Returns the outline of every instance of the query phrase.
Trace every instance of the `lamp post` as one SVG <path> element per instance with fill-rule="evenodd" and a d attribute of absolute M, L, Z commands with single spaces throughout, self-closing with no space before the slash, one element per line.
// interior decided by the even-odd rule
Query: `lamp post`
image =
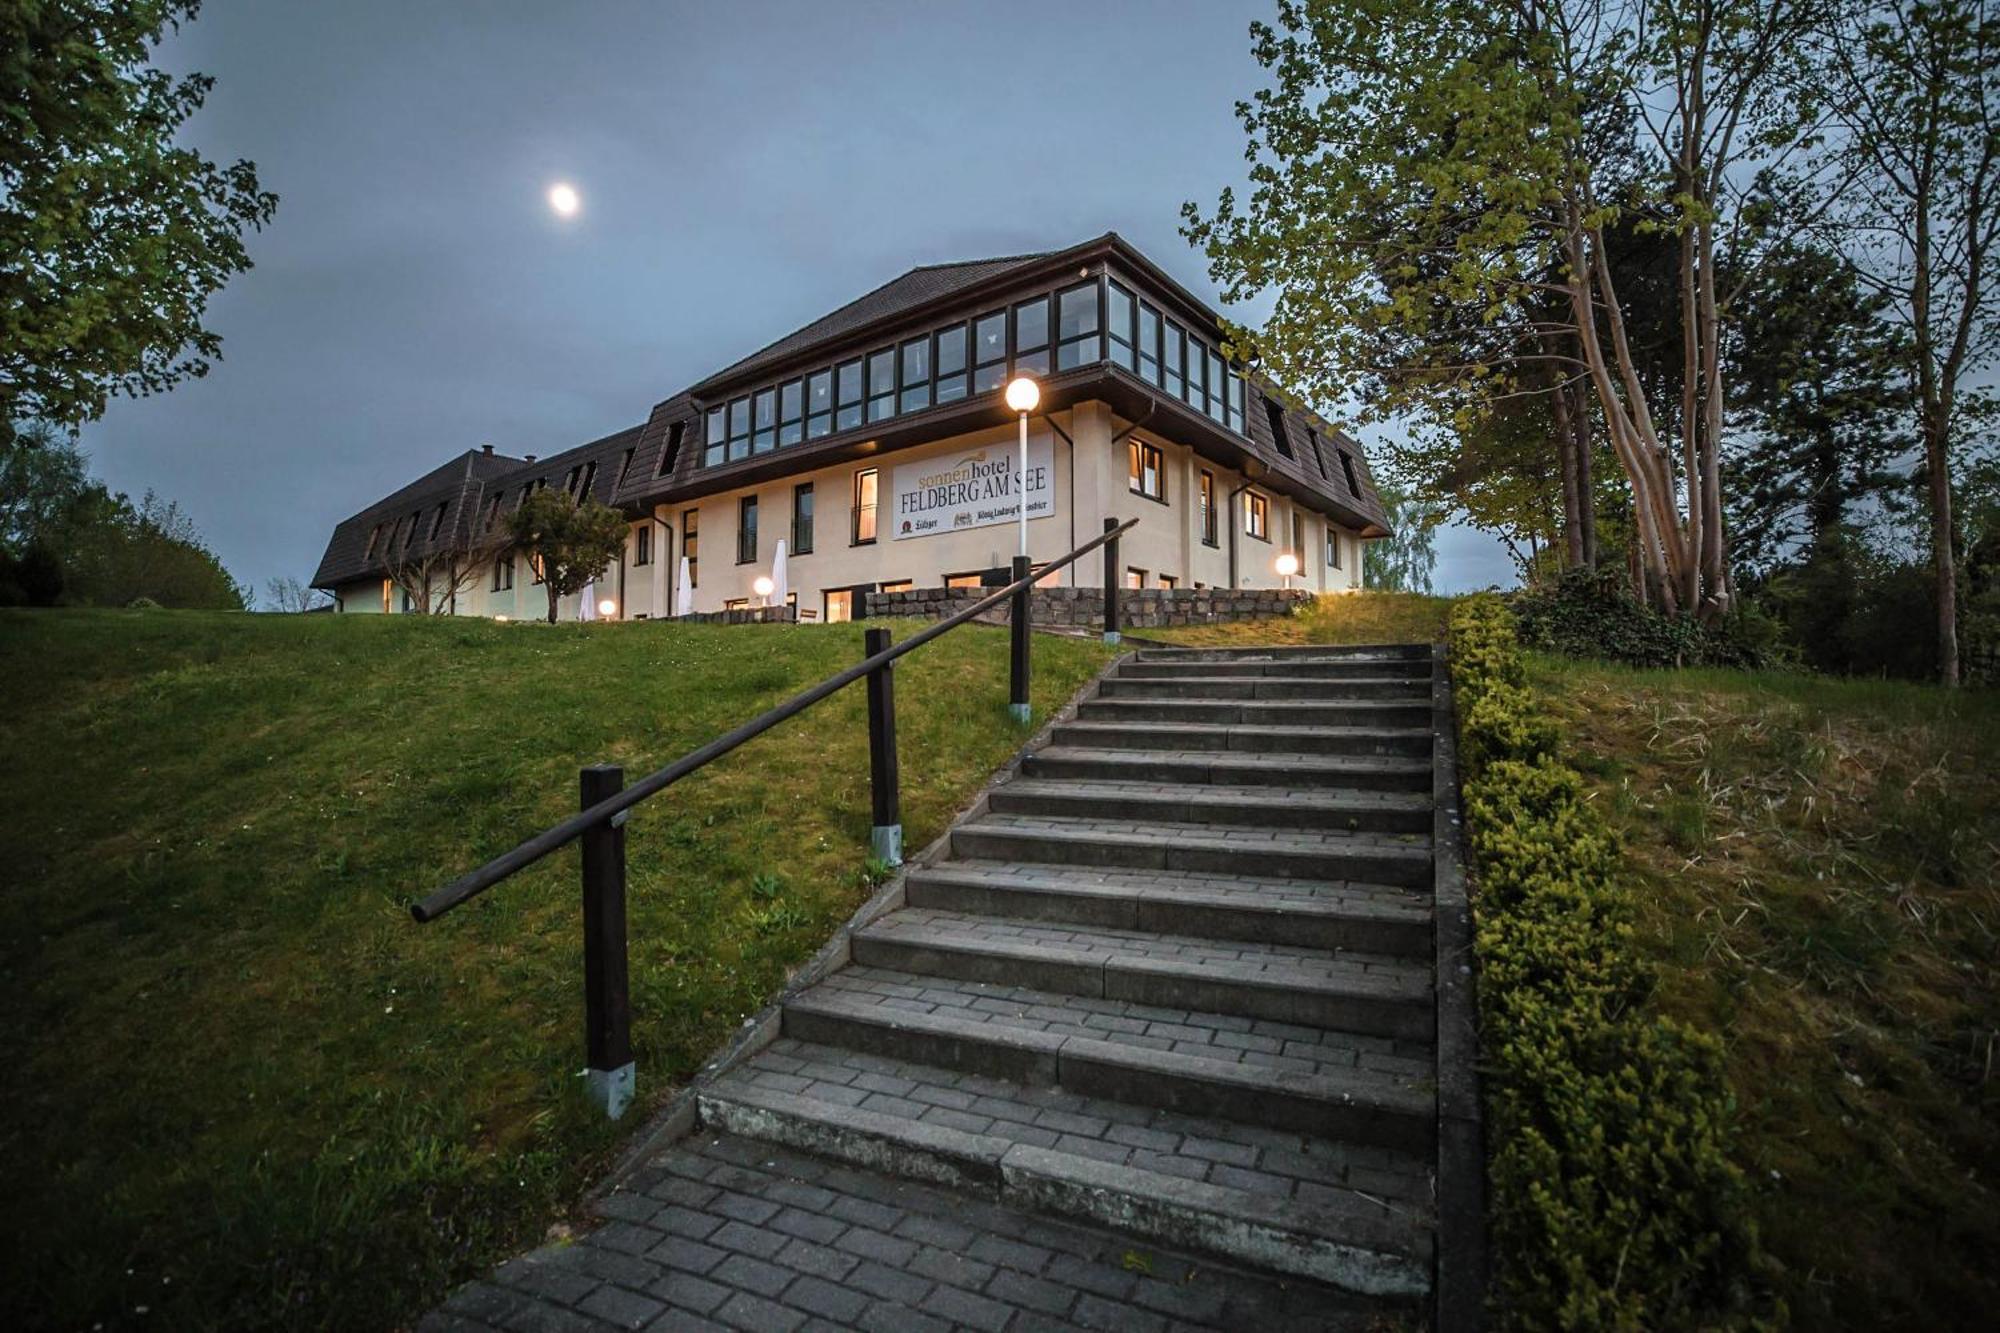
<path fill-rule="evenodd" d="M 1275 569 L 1284 581 L 1283 585 L 1286 591 L 1291 591 L 1291 579 L 1299 570 L 1299 559 L 1293 552 L 1284 552 L 1278 556 L 1275 562 Z"/>
<path fill-rule="evenodd" d="M 753 583 L 753 590 L 759 598 L 762 605 L 768 606 L 770 597 L 775 587 L 774 581 L 769 576 L 758 576 Z"/>
<path fill-rule="evenodd" d="M 1019 466 L 1018 477 L 1020 489 L 1019 555 L 1025 558 L 1028 554 L 1027 500 L 1028 436 L 1028 417 L 1039 404 L 1039 388 L 1036 380 L 1028 376 L 1018 376 L 1006 386 L 1005 400 L 1009 408 L 1019 414 Z"/>

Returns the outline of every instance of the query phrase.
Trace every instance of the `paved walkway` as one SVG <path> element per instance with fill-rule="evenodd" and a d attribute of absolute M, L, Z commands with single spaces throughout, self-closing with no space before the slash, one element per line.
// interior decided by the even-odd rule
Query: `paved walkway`
<path fill-rule="evenodd" d="M 458 1293 L 426 1322 L 431 1328 L 970 1328 L 1012 1333 L 1044 1328 L 1369 1328 L 1422 1318 L 1434 1277 L 1438 1062 L 1433 973 L 1431 656 L 1428 648 L 1142 651 L 1126 662 L 954 831 L 941 857 L 907 871 L 900 908 L 853 934 L 848 965 L 786 998 L 780 1036 L 700 1088 L 698 1129 L 647 1164 L 602 1206 L 609 1221 L 577 1242 L 525 1255 Z"/>

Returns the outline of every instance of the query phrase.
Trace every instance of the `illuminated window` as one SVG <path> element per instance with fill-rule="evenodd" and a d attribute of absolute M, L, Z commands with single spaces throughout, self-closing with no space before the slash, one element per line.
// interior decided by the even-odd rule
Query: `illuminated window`
<path fill-rule="evenodd" d="M 1132 492 L 1159 501 L 1165 502 L 1164 470 L 1162 452 L 1158 447 L 1131 439 L 1128 450 L 1129 464 L 1129 487 Z"/>
<path fill-rule="evenodd" d="M 877 469 L 869 468 L 856 472 L 854 480 L 851 544 L 856 545 L 874 543 L 877 533 L 877 510 L 879 475 Z"/>
<path fill-rule="evenodd" d="M 1268 501 L 1265 496 L 1252 492 L 1245 492 L 1244 529 L 1249 536 L 1268 541 Z"/>
<path fill-rule="evenodd" d="M 1202 470 L 1199 479 L 1199 495 L 1201 538 L 1203 544 L 1212 547 L 1219 547 L 1218 519 L 1215 498 L 1215 480 L 1213 472 Z"/>

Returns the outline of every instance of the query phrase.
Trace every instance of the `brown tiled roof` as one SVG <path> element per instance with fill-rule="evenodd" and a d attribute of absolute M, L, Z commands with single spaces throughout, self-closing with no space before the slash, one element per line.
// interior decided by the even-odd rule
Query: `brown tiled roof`
<path fill-rule="evenodd" d="M 489 530 L 486 520 L 491 500 L 498 497 L 509 510 L 518 502 L 521 489 L 537 481 L 563 488 L 572 468 L 578 468 L 577 482 L 589 475 L 588 494 L 601 503 L 612 504 L 628 451 L 636 452 L 641 427 L 635 426 L 546 458 L 528 459 L 472 450 L 338 524 L 312 581 L 315 587 L 329 588 L 364 578 L 386 577 L 391 560 L 408 560 L 455 548 L 498 543 L 497 531 Z M 379 526 L 381 530 L 371 555 L 368 542 Z M 439 504 L 447 506 L 442 522 L 435 522 Z"/>

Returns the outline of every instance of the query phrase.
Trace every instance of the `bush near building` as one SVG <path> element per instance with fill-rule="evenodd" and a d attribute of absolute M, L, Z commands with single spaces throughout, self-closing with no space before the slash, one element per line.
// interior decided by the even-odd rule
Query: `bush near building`
<path fill-rule="evenodd" d="M 1649 1003 L 1656 976 L 1633 937 L 1634 904 L 1622 877 L 1618 844 L 1586 797 L 1581 775 L 1556 756 L 1557 728 L 1528 686 L 1512 615 L 1496 597 L 1480 596 L 1459 603 L 1450 620 L 1468 831 L 1476 869 L 1474 908 L 1488 1121 L 1489 1211 L 1497 1313 L 1502 1327 L 1590 1329 L 1700 1327 L 1749 1323 L 1758 1253 L 1740 1172 L 1730 1158 L 1733 1106 L 1721 1075 L 1721 1045 L 1713 1036 L 1656 1014 Z"/>

